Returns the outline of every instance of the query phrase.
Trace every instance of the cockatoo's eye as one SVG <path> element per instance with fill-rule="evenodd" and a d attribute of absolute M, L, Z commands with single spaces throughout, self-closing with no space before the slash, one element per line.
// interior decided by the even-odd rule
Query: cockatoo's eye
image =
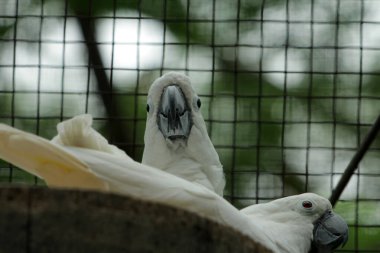
<path fill-rule="evenodd" d="M 199 110 L 201 106 L 201 102 L 200 98 L 196 95 L 193 97 L 192 106 L 194 110 L 194 111 L 198 111 Z"/>
<path fill-rule="evenodd" d="M 199 97 L 197 100 L 197 105 L 199 109 L 201 106 L 201 101 Z"/>
<path fill-rule="evenodd" d="M 304 201 L 303 200 L 302 205 L 305 209 L 311 209 L 313 206 L 312 202 L 308 201 Z"/>
<path fill-rule="evenodd" d="M 154 107 L 152 102 L 151 99 L 148 99 L 146 107 L 147 114 L 148 112 L 149 114 L 153 112 L 154 111 Z"/>

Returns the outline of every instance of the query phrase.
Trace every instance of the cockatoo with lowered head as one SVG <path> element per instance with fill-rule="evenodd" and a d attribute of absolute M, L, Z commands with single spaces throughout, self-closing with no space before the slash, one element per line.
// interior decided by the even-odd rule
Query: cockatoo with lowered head
<path fill-rule="evenodd" d="M 255 205 L 239 211 L 214 192 L 199 184 L 195 184 L 161 170 L 135 162 L 126 155 L 113 147 L 103 137 L 90 127 L 90 117 L 85 115 L 60 123 L 58 127 L 59 132 L 52 143 L 38 136 L 21 131 L 6 125 L 0 124 L 0 157 L 45 180 L 48 186 L 98 190 L 126 195 L 157 202 L 194 212 L 234 228 L 275 253 L 307 253 L 310 248 L 312 240 L 315 249 L 323 249 L 323 253 L 329 252 L 347 239 L 347 226 L 341 218 L 332 212 L 329 201 L 315 194 L 303 194 L 277 200 L 264 204 Z M 90 136 L 96 140 L 89 142 L 85 140 Z M 68 147 L 65 143 L 72 143 Z"/>
<path fill-rule="evenodd" d="M 242 214 L 246 215 L 260 227 L 269 234 L 271 238 L 276 238 L 275 243 L 280 252 L 309 252 L 312 247 L 318 253 L 329 253 L 347 242 L 348 238 L 348 227 L 345 221 L 338 215 L 333 212 L 331 204 L 327 199 L 316 194 L 310 193 L 305 193 L 275 200 L 268 203 L 252 205 L 240 210 Z"/>
<path fill-rule="evenodd" d="M 142 163 L 158 168 L 194 183 L 200 184 L 222 196 L 225 184 L 225 180 L 222 166 L 217 153 L 208 135 L 205 123 L 200 110 L 201 104 L 201 100 L 195 92 L 188 77 L 182 74 L 174 72 L 170 72 L 155 80 L 149 90 L 147 100 L 147 119 L 144 139 L 145 145 L 143 154 Z"/>

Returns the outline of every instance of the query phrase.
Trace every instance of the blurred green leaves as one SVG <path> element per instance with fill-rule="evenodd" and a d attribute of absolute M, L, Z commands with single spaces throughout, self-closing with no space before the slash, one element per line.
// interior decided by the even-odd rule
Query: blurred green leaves
<path fill-rule="evenodd" d="M 8 31 L 9 33 L 9 30 L 13 28 L 13 25 L 1 25 L 0 28 L 0 37 L 3 37 Z"/>

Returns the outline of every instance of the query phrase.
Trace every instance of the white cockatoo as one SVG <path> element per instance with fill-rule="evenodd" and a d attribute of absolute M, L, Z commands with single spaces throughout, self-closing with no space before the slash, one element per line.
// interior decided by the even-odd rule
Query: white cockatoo
<path fill-rule="evenodd" d="M 330 204 L 328 200 L 317 195 L 309 193 L 280 199 L 264 204 L 255 205 L 239 211 L 220 196 L 202 185 L 193 183 L 161 170 L 136 162 L 107 142 L 102 136 L 89 126 L 89 116 L 81 116 L 61 123 L 58 127 L 58 135 L 51 142 L 35 135 L 21 131 L 0 123 L 0 158 L 5 160 L 43 179 L 51 187 L 60 187 L 95 190 L 126 195 L 161 203 L 194 212 L 223 224 L 234 228 L 275 253 L 307 253 L 313 240 L 313 247 L 321 252 L 329 252 L 347 240 L 347 225 L 340 217 L 332 212 Z M 85 139 L 90 136 L 96 140 L 89 142 Z M 70 142 L 70 147 L 64 144 Z"/>
<path fill-rule="evenodd" d="M 271 238 L 277 238 L 275 244 L 281 252 L 309 252 L 312 247 L 319 253 L 326 253 L 331 252 L 342 244 L 344 245 L 348 239 L 348 227 L 345 221 L 338 215 L 333 212 L 331 204 L 327 199 L 316 194 L 310 193 L 305 193 L 275 200 L 268 203 L 252 205 L 240 210 L 241 213 L 246 215 L 251 218 L 251 221 L 255 220 L 258 226 L 263 221 L 263 228 Z M 276 228 L 271 231 L 270 227 Z"/>
<path fill-rule="evenodd" d="M 188 77 L 180 73 L 170 72 L 155 80 L 149 90 L 147 100 L 147 118 L 144 139 L 145 145 L 143 154 L 142 163 L 158 168 L 194 183 L 200 184 L 222 196 L 225 185 L 225 179 L 222 166 L 217 153 L 208 135 L 205 123 L 200 110 L 201 105 L 201 101 L 194 90 Z"/>

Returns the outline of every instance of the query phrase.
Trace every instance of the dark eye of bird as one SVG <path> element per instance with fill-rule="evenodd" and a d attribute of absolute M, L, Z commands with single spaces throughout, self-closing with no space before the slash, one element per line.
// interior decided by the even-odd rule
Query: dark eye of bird
<path fill-rule="evenodd" d="M 311 208 L 312 208 L 313 204 L 309 201 L 303 201 L 302 204 L 303 207 L 308 209 Z"/>
<path fill-rule="evenodd" d="M 148 105 L 147 103 L 146 109 L 149 114 L 150 108 L 149 103 Z"/>
<path fill-rule="evenodd" d="M 201 101 L 198 97 L 197 104 L 198 108 L 202 107 L 201 106 Z"/>

